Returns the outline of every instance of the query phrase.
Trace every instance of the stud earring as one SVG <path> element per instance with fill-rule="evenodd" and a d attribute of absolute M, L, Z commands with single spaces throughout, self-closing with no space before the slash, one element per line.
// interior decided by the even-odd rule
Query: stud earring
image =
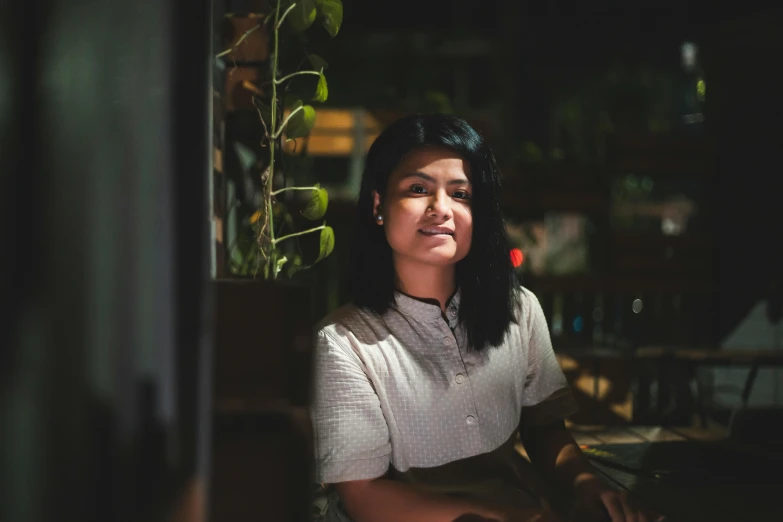
<path fill-rule="evenodd" d="M 383 219 L 382 215 L 379 214 L 375 216 L 375 219 L 378 224 L 382 224 L 383 220 Z"/>

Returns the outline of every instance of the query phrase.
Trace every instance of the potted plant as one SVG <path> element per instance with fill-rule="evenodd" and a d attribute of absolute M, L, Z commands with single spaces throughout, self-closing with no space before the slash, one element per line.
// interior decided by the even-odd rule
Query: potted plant
<path fill-rule="evenodd" d="M 309 516 L 309 505 L 305 500 L 310 491 L 309 430 L 310 364 L 312 323 L 309 288 L 289 278 L 326 258 L 334 248 L 334 230 L 323 220 L 328 204 L 328 193 L 317 184 L 295 186 L 290 173 L 294 163 L 305 164 L 306 138 L 315 123 L 316 113 L 311 104 L 327 101 L 326 62 L 303 46 L 303 34 L 316 24 L 335 37 L 343 21 L 341 0 L 270 0 L 266 12 L 244 16 L 256 20 L 230 47 L 215 55 L 231 70 L 235 56 L 251 38 L 265 37 L 268 47 L 268 66 L 236 82 L 256 113 L 249 132 L 260 138 L 254 142 L 233 142 L 224 153 L 234 156 L 234 173 L 242 192 L 237 242 L 229 247 L 229 265 L 235 277 L 215 280 L 214 423 L 212 506 L 214 519 L 239 519 L 251 517 L 280 520 L 303 519 Z"/>

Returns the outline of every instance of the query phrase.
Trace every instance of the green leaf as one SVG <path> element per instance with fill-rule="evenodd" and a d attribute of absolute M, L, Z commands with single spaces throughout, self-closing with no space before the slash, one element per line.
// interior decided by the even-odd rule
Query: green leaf
<path fill-rule="evenodd" d="M 333 228 L 327 226 L 321 230 L 320 239 L 320 245 L 318 258 L 316 259 L 316 263 L 330 255 L 333 250 L 335 241 Z"/>
<path fill-rule="evenodd" d="M 312 101 L 321 102 L 321 103 L 326 101 L 328 97 L 328 87 L 326 79 L 322 72 L 320 74 L 315 92 L 312 98 Z"/>
<path fill-rule="evenodd" d="M 292 107 L 292 112 L 297 110 L 299 107 L 303 107 L 302 110 L 298 110 L 291 118 L 288 122 L 285 132 L 288 140 L 306 136 L 315 124 L 315 111 L 311 106 L 307 105 L 302 106 L 301 102 L 299 102 Z"/>
<path fill-rule="evenodd" d="M 276 260 L 273 270 L 274 270 L 274 277 L 275 279 L 282 269 L 282 268 L 288 260 L 286 256 L 284 256 Z"/>
<path fill-rule="evenodd" d="M 337 36 L 343 20 L 343 8 L 341 0 L 317 0 L 317 5 L 319 13 L 322 15 L 322 24 L 332 37 Z"/>
<path fill-rule="evenodd" d="M 327 81 L 322 71 L 309 71 L 316 74 L 310 74 L 298 75 L 291 79 L 288 84 L 286 97 L 290 97 L 293 99 L 308 100 L 312 100 L 316 102 L 325 102 L 328 96 L 328 86 Z M 286 104 L 286 108 L 294 106 Z"/>
<path fill-rule="evenodd" d="M 314 21 L 316 17 L 316 4 L 315 0 L 296 0 L 296 4 L 292 11 L 288 14 L 287 18 L 294 31 L 298 32 L 302 32 L 308 29 Z"/>
<path fill-rule="evenodd" d="M 309 54 L 308 58 L 314 70 L 319 71 L 324 70 L 328 68 L 328 64 L 324 58 L 319 55 L 315 54 Z"/>
<path fill-rule="evenodd" d="M 306 218 L 313 221 L 321 219 L 324 215 L 327 209 L 328 203 L 328 194 L 326 190 L 317 185 L 318 188 L 311 192 L 311 198 L 306 208 L 302 211 L 302 215 Z"/>

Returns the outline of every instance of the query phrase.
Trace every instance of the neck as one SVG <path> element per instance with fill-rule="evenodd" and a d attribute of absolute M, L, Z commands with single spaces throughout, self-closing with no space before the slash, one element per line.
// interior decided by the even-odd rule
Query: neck
<path fill-rule="evenodd" d="M 394 261 L 397 289 L 411 297 L 423 300 L 436 300 L 444 312 L 449 299 L 454 293 L 456 288 L 455 265 L 435 266 L 395 257 Z"/>

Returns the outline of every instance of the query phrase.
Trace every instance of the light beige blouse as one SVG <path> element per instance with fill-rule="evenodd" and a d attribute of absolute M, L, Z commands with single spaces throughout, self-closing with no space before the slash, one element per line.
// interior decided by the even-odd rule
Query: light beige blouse
<path fill-rule="evenodd" d="M 317 329 L 315 355 L 315 393 L 312 411 L 315 441 L 316 479 L 323 484 L 385 476 L 449 494 L 501 498 L 527 506 L 531 501 L 513 446 L 519 425 L 544 425 L 575 413 L 575 402 L 554 354 L 544 314 L 534 293 L 521 287 L 518 324 L 512 324 L 503 344 L 480 352 L 468 351 L 466 336 L 458 322 L 459 292 L 451 299 L 444 315 L 440 308 L 397 292 L 394 305 L 383 316 L 348 304 L 326 317 Z"/>

